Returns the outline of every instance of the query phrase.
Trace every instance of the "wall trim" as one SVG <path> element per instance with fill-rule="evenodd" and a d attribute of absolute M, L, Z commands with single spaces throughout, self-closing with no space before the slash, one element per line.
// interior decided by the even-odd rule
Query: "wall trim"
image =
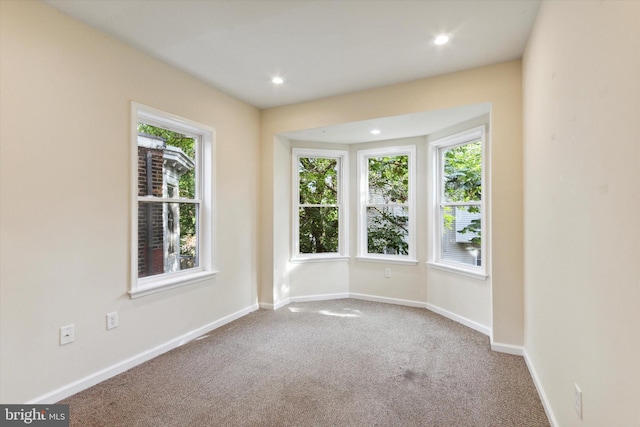
<path fill-rule="evenodd" d="M 258 303 L 250 306 L 186 333 L 151 349 L 142 352 L 129 358 L 80 379 L 29 401 L 25 404 L 52 404 L 97 384 L 169 351 L 185 344 L 202 335 L 240 318 L 259 309 Z"/>
<path fill-rule="evenodd" d="M 324 294 L 320 294 L 307 296 L 302 296 L 290 297 L 290 302 L 306 302 L 319 301 L 339 299 L 345 299 L 350 297 L 350 295 L 347 291 L 347 293 Z"/>
<path fill-rule="evenodd" d="M 532 378 L 545 412 L 550 423 L 551 427 L 558 427 L 559 425 L 551 407 L 550 402 L 545 392 L 539 377 L 532 361 L 528 353 L 524 347 L 523 352 L 523 356 L 527 367 Z"/>
<path fill-rule="evenodd" d="M 512 345 L 510 344 L 498 343 L 493 341 L 493 337 L 491 337 L 491 349 L 494 351 L 509 354 L 520 356 L 523 356 L 524 348 L 523 346 Z"/>
<path fill-rule="evenodd" d="M 277 310 L 293 302 L 307 302 L 328 300 L 349 298 L 351 294 L 347 293 L 338 293 L 334 294 L 320 294 L 304 296 L 300 296 L 288 297 L 274 304 L 270 303 L 266 303 L 260 302 L 259 305 L 260 309 Z"/>
<path fill-rule="evenodd" d="M 435 305 L 429 303 L 425 303 L 425 308 L 436 313 L 477 331 L 485 335 L 490 336 L 492 332 L 491 328 L 472 320 L 456 314 L 445 309 L 443 309 Z"/>
<path fill-rule="evenodd" d="M 291 302 L 291 299 L 288 297 L 280 301 L 278 301 L 273 304 L 273 310 L 277 310 L 287 305 Z"/>
<path fill-rule="evenodd" d="M 350 293 L 350 298 L 358 299 L 362 300 L 392 304 L 406 306 L 422 308 L 426 308 L 426 303 L 420 301 L 400 299 L 388 297 L 384 297 L 366 294 L 354 293 Z"/>

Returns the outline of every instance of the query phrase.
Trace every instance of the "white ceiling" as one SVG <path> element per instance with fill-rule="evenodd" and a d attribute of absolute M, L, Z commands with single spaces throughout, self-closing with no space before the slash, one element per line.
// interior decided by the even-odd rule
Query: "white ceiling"
<path fill-rule="evenodd" d="M 42 0 L 47 4 L 129 44 L 183 70 L 216 87 L 259 108 L 266 108 L 305 101 L 447 73 L 514 59 L 521 57 L 541 0 L 161 0 Z M 445 46 L 435 46 L 431 40 L 439 33 L 448 33 L 452 40 Z M 269 81 L 274 74 L 286 78 L 285 85 L 277 86 Z"/>

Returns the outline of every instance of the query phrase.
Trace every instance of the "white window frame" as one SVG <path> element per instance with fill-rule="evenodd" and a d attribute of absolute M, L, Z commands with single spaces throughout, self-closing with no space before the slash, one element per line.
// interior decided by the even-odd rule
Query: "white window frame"
<path fill-rule="evenodd" d="M 214 128 L 132 101 L 131 106 L 131 212 L 131 277 L 129 294 L 131 298 L 135 298 L 178 287 L 200 282 L 211 278 L 216 275 L 215 265 L 215 206 L 215 140 L 216 132 Z M 138 202 L 150 196 L 138 197 L 138 129 L 140 122 L 186 135 L 197 140 L 196 169 L 196 202 L 200 205 L 198 211 L 197 250 L 198 266 L 187 270 L 155 275 L 138 279 Z M 166 199 L 167 202 L 183 202 L 183 199 Z"/>
<path fill-rule="evenodd" d="M 417 264 L 417 257 L 416 224 L 418 219 L 416 213 L 416 145 L 406 145 L 362 150 L 358 150 L 357 172 L 359 193 L 358 210 L 358 252 L 357 259 L 361 261 L 406 264 Z M 408 195 L 407 207 L 409 214 L 408 240 L 409 250 L 408 255 L 396 254 L 376 254 L 368 253 L 367 234 L 367 220 L 366 215 L 369 199 L 368 159 L 373 157 L 396 156 L 407 155 L 409 172 Z"/>
<path fill-rule="evenodd" d="M 486 154 L 487 150 L 486 127 L 482 125 L 430 142 L 430 162 L 432 173 L 431 203 L 433 220 L 431 230 L 429 266 L 436 268 L 449 271 L 475 278 L 484 279 L 488 277 L 487 266 L 491 255 L 487 253 L 488 246 L 488 218 L 486 206 L 488 197 L 487 164 Z M 469 203 L 460 203 L 444 202 L 444 195 L 443 181 L 444 173 L 444 163 L 442 159 L 442 153 L 446 150 L 471 143 L 481 140 L 482 166 L 482 193 L 480 202 L 481 216 L 481 231 L 482 237 L 481 248 L 482 260 L 481 267 L 445 259 L 442 254 L 443 224 L 444 219 L 441 211 L 442 206 L 469 205 Z"/>
<path fill-rule="evenodd" d="M 292 152 L 292 252 L 291 262 L 318 261 L 347 260 L 349 251 L 348 244 L 348 225 L 349 221 L 348 208 L 348 170 L 349 158 L 348 151 L 342 150 L 314 149 L 293 147 Z M 328 253 L 300 253 L 299 236 L 299 208 L 301 207 L 299 189 L 299 158 L 319 158 L 336 159 L 338 164 L 337 178 L 338 182 L 337 205 L 321 205 L 325 206 L 338 206 L 339 247 L 338 252 Z"/>

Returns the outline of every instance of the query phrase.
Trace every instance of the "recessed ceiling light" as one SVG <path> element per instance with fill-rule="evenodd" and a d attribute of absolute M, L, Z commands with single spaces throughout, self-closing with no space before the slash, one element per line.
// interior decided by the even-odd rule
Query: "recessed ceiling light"
<path fill-rule="evenodd" d="M 276 76 L 271 79 L 272 83 L 279 85 L 284 83 L 284 79 L 283 78 L 279 76 Z"/>
<path fill-rule="evenodd" d="M 374 135 L 379 135 L 381 132 L 381 130 L 377 129 L 373 129 L 369 132 Z"/>
<path fill-rule="evenodd" d="M 434 44 L 438 45 L 442 45 L 447 43 L 449 41 L 449 37 L 445 34 L 440 34 L 442 35 L 439 35 L 433 40 Z"/>

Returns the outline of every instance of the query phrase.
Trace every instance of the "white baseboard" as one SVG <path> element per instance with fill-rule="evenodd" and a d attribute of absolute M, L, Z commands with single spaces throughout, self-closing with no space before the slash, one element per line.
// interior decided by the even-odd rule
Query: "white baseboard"
<path fill-rule="evenodd" d="M 345 299 L 350 297 L 350 295 L 347 291 L 347 293 L 325 294 L 321 294 L 306 296 L 290 297 L 290 302 L 306 302 L 319 301 L 341 299 Z"/>
<path fill-rule="evenodd" d="M 287 298 L 277 302 L 273 305 L 273 309 L 276 310 L 277 310 L 287 305 L 291 302 L 290 298 Z"/>
<path fill-rule="evenodd" d="M 559 425 L 552 410 L 549 400 L 542 386 L 540 379 L 530 358 L 526 350 L 527 349 L 523 349 L 523 355 L 524 359 L 540 398 L 551 427 L 558 427 Z"/>
<path fill-rule="evenodd" d="M 456 314 L 429 303 L 425 303 L 425 308 L 436 313 L 466 326 L 477 331 L 489 336 L 491 335 L 491 328 L 472 320 Z"/>
<path fill-rule="evenodd" d="M 275 304 L 267 303 L 260 303 L 260 308 L 276 310 L 285 306 L 293 302 L 305 302 L 320 301 L 351 298 L 400 305 L 415 307 L 425 308 L 425 303 L 417 301 L 399 299 L 362 294 L 345 292 L 346 293 L 323 294 L 289 297 Z"/>
<path fill-rule="evenodd" d="M 108 379 L 182 345 L 198 337 L 222 326 L 246 315 L 258 309 L 258 304 L 255 304 L 182 335 L 156 347 L 148 350 L 101 370 L 81 379 L 27 402 L 27 404 L 51 404 L 59 401 Z"/>
<path fill-rule="evenodd" d="M 421 308 L 426 308 L 426 303 L 418 301 L 401 299 L 386 297 L 377 296 L 365 294 L 354 293 L 350 293 L 350 298 L 358 299 L 362 300 L 392 304 L 406 306 Z"/>
<path fill-rule="evenodd" d="M 335 294 L 320 294 L 304 296 L 290 297 L 284 299 L 274 304 L 270 303 L 266 303 L 260 302 L 258 306 L 262 309 L 277 310 L 293 302 L 304 302 L 321 301 L 328 300 L 349 298 L 349 293 L 339 293 Z"/>
<path fill-rule="evenodd" d="M 287 305 L 291 302 L 291 298 L 286 298 L 286 299 L 279 301 L 275 303 L 276 304 L 272 303 L 259 302 L 259 308 L 262 309 L 273 310 L 277 310 Z"/>
<path fill-rule="evenodd" d="M 491 349 L 494 351 L 514 355 L 523 356 L 524 347 L 520 346 L 514 345 L 494 342 L 492 338 L 491 343 Z"/>
<path fill-rule="evenodd" d="M 259 302 L 259 307 L 260 309 L 273 310 L 277 310 L 287 305 L 291 302 L 290 298 L 285 298 L 287 299 L 278 302 L 274 304 L 272 303 Z"/>

